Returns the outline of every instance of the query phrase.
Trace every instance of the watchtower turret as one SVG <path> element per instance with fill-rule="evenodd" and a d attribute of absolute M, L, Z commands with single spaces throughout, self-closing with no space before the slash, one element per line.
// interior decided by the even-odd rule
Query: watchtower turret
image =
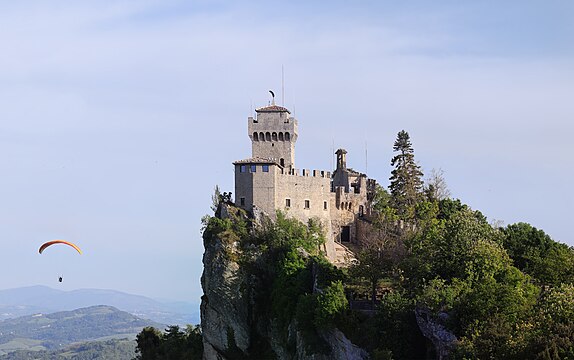
<path fill-rule="evenodd" d="M 256 118 L 248 117 L 248 134 L 252 142 L 252 158 L 260 158 L 271 159 L 277 162 L 283 168 L 286 173 L 290 172 L 295 166 L 295 145 L 298 135 L 297 119 L 290 116 L 290 111 L 284 107 L 275 105 L 274 101 L 268 106 L 256 109 Z"/>

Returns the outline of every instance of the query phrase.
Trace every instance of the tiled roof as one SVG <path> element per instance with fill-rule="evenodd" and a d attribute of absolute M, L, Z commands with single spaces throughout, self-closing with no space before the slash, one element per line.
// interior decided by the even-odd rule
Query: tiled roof
<path fill-rule="evenodd" d="M 279 165 L 276 160 L 266 158 L 254 157 L 256 158 L 251 158 L 240 160 L 233 162 L 234 166 L 236 164 L 272 164 Z"/>
<path fill-rule="evenodd" d="M 286 108 L 281 106 L 273 105 L 269 105 L 271 106 L 262 107 L 255 110 L 257 112 L 285 112 L 290 113 L 290 111 Z"/>

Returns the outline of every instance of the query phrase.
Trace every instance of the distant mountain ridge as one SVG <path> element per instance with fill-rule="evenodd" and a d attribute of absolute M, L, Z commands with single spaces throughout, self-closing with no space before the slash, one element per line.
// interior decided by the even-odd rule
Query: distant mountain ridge
<path fill-rule="evenodd" d="M 166 325 L 140 318 L 110 306 L 101 305 L 78 309 L 71 311 L 65 311 L 48 314 L 36 314 L 0 321 L 0 355 L 18 350 L 45 350 L 61 348 L 68 344 L 113 338 L 134 338 L 145 326 L 153 326 L 161 329 Z"/>
<path fill-rule="evenodd" d="M 39 285 L 4 290 L 0 290 L 0 320 L 39 313 L 48 313 L 69 310 L 98 305 L 108 305 L 142 318 L 151 319 L 162 323 L 183 325 L 188 324 L 196 324 L 199 322 L 198 305 L 182 302 L 175 302 L 169 303 L 157 301 L 144 296 L 129 294 L 114 290 L 94 289 L 83 289 L 68 291 L 59 290 Z"/>

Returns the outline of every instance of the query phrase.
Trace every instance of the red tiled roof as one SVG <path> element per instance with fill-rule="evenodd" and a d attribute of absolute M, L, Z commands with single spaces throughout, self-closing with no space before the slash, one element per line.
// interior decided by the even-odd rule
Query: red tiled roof
<path fill-rule="evenodd" d="M 281 106 L 273 105 L 269 105 L 271 106 L 262 107 L 255 110 L 257 112 L 285 112 L 290 113 L 290 111 L 286 108 Z"/>

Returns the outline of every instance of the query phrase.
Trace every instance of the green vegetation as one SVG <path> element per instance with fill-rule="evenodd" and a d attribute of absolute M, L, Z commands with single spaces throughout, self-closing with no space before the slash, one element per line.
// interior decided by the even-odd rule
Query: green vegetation
<path fill-rule="evenodd" d="M 198 360 L 202 359 L 203 349 L 201 330 L 198 326 L 194 326 L 188 325 L 184 332 L 177 326 L 169 326 L 163 333 L 153 327 L 146 327 L 136 337 L 137 346 L 136 351 L 138 354 L 136 360 L 176 360 L 183 359 Z"/>
<path fill-rule="evenodd" d="M 450 353 L 451 359 L 574 359 L 574 248 L 554 241 L 542 231 L 524 223 L 520 223 L 501 228 L 491 226 L 483 214 L 456 200 L 447 197 L 448 192 L 441 174 L 434 174 L 434 181 L 425 189 L 420 181 L 421 172 L 416 168 L 408 134 L 401 131 L 395 144 L 395 151 L 401 152 L 391 161 L 396 167 L 391 177 L 390 198 L 380 189 L 376 197 L 377 227 L 387 230 L 381 239 L 358 253 L 358 263 L 350 269 L 346 287 L 367 280 L 373 303 L 375 295 L 383 290 L 387 293 L 377 303 L 375 316 L 366 317 L 352 313 L 347 313 L 345 332 L 354 342 L 368 350 L 375 359 L 406 359 L 427 357 L 429 341 L 424 338 L 415 319 L 415 309 L 423 309 L 432 315 L 430 321 L 441 324 L 457 338 Z M 399 226 L 398 219 L 405 221 L 403 228 Z"/>
<path fill-rule="evenodd" d="M 40 360 L 103 360 L 107 359 L 122 360 L 134 360 L 136 343 L 132 340 L 122 339 L 112 339 L 112 340 L 93 342 L 89 342 L 72 345 L 64 349 L 48 351 L 48 350 L 35 351 L 19 350 L 0 356 L 0 360 L 27 360 L 31 359 Z"/>
<path fill-rule="evenodd" d="M 423 183 L 422 178 L 423 174 L 419 167 L 414 160 L 414 151 L 411 144 L 409 134 L 403 130 L 398 133 L 393 149 L 398 154 L 393 157 L 390 165 L 395 167 L 391 173 L 389 191 L 392 196 L 391 201 L 401 218 L 405 220 L 411 220 L 414 216 L 414 212 L 415 206 L 421 196 Z"/>
<path fill-rule="evenodd" d="M 324 240 L 317 222 L 302 224 L 278 212 L 277 221 L 254 225 L 242 210 L 228 207 L 233 214 L 228 218 L 208 217 L 204 219 L 204 239 L 206 243 L 217 239 L 242 249 L 227 256 L 241 265 L 241 271 L 256 280 L 245 289 L 255 308 L 251 310 L 254 318 L 271 324 L 288 350 L 296 354 L 293 329 L 303 336 L 306 354 L 330 354 L 323 334 L 330 329 L 337 327 L 355 344 L 367 350 L 373 359 L 410 359 L 433 358 L 437 350 L 421 330 L 425 323 L 440 326 L 456 340 L 444 344 L 450 359 L 574 359 L 574 248 L 554 241 L 544 232 L 524 223 L 501 227 L 491 226 L 483 214 L 450 197 L 442 172 L 433 172 L 427 186 L 423 188 L 422 173 L 416 162 L 408 133 L 401 131 L 393 148 L 398 154 L 392 160 L 393 169 L 389 191 L 379 186 L 374 193 L 374 215 L 369 218 L 380 237 L 357 252 L 357 260 L 349 269 L 337 269 L 326 261 L 320 250 Z M 234 336 L 229 336 L 234 358 L 274 358 L 273 352 L 266 340 L 254 338 L 254 347 L 245 354 L 234 345 Z M 353 298 L 359 293 L 362 300 Z"/>
<path fill-rule="evenodd" d="M 93 306 L 85 308 L 48 314 L 39 314 L 4 320 L 0 324 L 0 353 L 9 352 L 17 350 L 59 350 L 67 344 L 115 338 L 133 338 L 143 328 L 147 326 L 163 326 L 155 322 L 141 319 L 110 306 Z"/>

